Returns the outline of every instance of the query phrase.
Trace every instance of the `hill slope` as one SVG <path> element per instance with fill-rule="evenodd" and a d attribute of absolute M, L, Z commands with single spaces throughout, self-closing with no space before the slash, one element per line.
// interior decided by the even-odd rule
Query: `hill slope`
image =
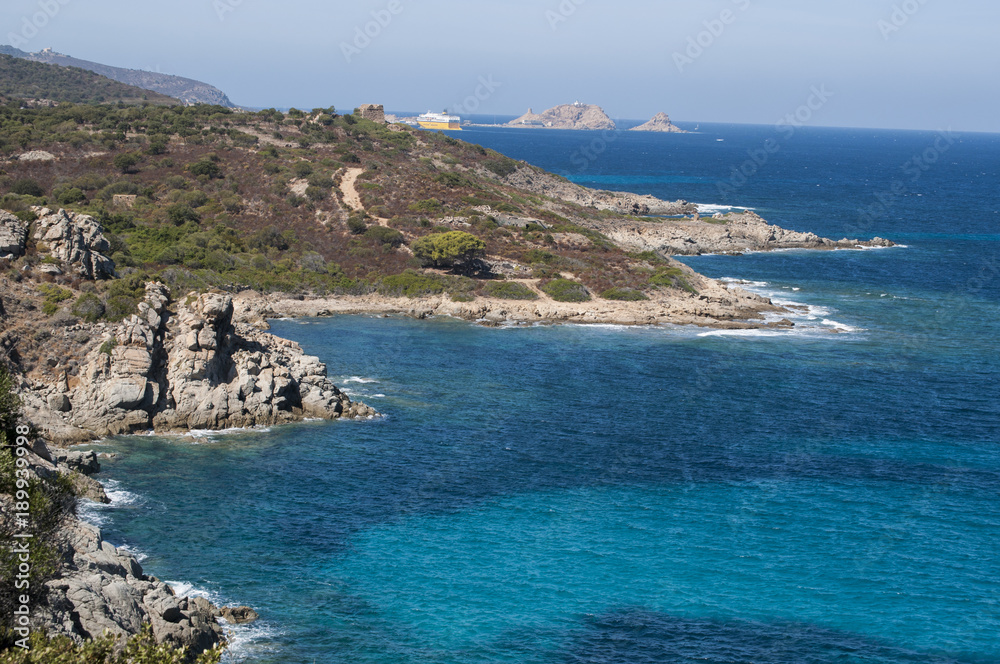
<path fill-rule="evenodd" d="M 47 100 L 61 102 L 86 103 L 104 102 L 147 103 L 162 105 L 179 104 L 178 100 L 147 90 L 114 81 L 92 72 L 80 69 L 49 65 L 17 58 L 7 54 L 0 54 L 0 98 L 27 100 Z"/>
<path fill-rule="evenodd" d="M 200 103 L 218 105 L 229 108 L 236 107 L 221 90 L 203 82 L 173 75 L 115 67 L 80 59 L 57 53 L 49 49 L 34 53 L 28 53 L 9 46 L 0 46 L 0 52 L 19 58 L 67 67 L 75 67 L 96 73 L 109 79 L 178 99 L 189 104 Z"/>

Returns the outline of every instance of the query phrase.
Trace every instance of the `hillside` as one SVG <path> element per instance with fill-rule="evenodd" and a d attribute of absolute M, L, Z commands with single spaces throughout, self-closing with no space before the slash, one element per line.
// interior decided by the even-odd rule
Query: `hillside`
<path fill-rule="evenodd" d="M 188 104 L 212 104 L 231 108 L 235 106 L 221 90 L 204 82 L 173 75 L 121 68 L 88 61 L 57 53 L 49 49 L 34 53 L 28 53 L 9 46 L 0 46 L 0 52 L 16 57 L 42 63 L 83 69 L 124 84 L 155 92 L 181 101 Z"/>
<path fill-rule="evenodd" d="M 6 54 L 0 54 L 0 98 L 23 100 L 42 100 L 79 103 L 122 102 L 130 104 L 144 103 L 166 105 L 177 104 L 177 100 L 151 91 L 123 84 L 85 70 L 50 65 L 16 58 Z"/>

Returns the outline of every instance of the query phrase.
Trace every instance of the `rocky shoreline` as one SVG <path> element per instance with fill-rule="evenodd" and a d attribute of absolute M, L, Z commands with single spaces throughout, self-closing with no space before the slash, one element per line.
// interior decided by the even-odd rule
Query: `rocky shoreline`
<path fill-rule="evenodd" d="M 312 417 L 327 419 L 374 417 L 377 412 L 363 404 L 353 402 L 326 377 L 326 367 L 318 358 L 305 355 L 298 344 L 279 338 L 248 325 L 233 322 L 233 301 L 231 295 L 218 293 L 192 294 L 173 304 L 164 285 L 149 282 L 138 312 L 118 325 L 89 325 L 89 339 L 79 351 L 81 358 L 74 366 L 43 368 L 51 378 L 24 385 L 25 416 L 53 443 L 64 444 L 144 431 L 173 432 L 280 424 Z"/>
<path fill-rule="evenodd" d="M 886 248 L 897 246 L 892 241 L 877 237 L 866 241 L 851 239 L 832 240 L 815 234 L 792 231 L 769 223 L 751 210 L 708 218 L 679 218 L 643 221 L 630 220 L 609 222 L 601 221 L 587 223 L 590 227 L 604 234 L 619 246 L 634 251 L 655 251 L 674 255 L 730 254 L 736 255 L 750 252 L 795 249 L 831 250 L 838 249 Z"/>
<path fill-rule="evenodd" d="M 488 326 L 511 324 L 549 324 L 686 325 L 719 329 L 753 329 L 777 326 L 763 318 L 767 314 L 785 314 L 787 310 L 771 303 L 768 299 L 734 286 L 706 278 L 692 272 L 690 277 L 698 294 L 676 291 L 661 294 L 647 301 L 627 302 L 598 299 L 579 303 L 556 302 L 536 289 L 539 300 L 508 300 L 480 297 L 470 302 L 456 302 L 447 296 L 411 298 L 375 295 L 320 297 L 293 297 L 283 294 L 262 295 L 254 292 L 241 293 L 234 298 L 237 319 L 265 328 L 267 319 L 278 318 L 321 317 L 336 315 L 401 315 L 421 319 L 437 316 L 448 316 Z M 530 280 L 523 280 L 530 287 L 534 286 Z"/>
<path fill-rule="evenodd" d="M 225 639 L 221 620 L 227 612 L 203 598 L 178 597 L 171 587 L 155 577 L 146 575 L 134 555 L 105 541 L 99 528 L 71 513 L 63 515 L 54 544 L 60 563 L 60 574 L 44 583 L 41 601 L 31 615 L 31 628 L 43 631 L 51 637 L 66 636 L 78 642 L 99 637 L 107 633 L 122 640 L 140 632 L 144 625 L 149 625 L 157 642 L 188 649 L 191 656 L 218 646 Z M 103 503 L 110 503 L 100 483 L 88 476 L 101 471 L 97 455 L 92 451 L 51 450 L 39 439 L 25 455 L 28 476 L 35 478 L 68 477 L 81 497 Z M 6 520 L 14 515 L 7 495 L 0 495 L 0 503 L 4 503 L 0 518 Z M 235 607 L 228 610 L 229 615 L 244 615 L 244 607 Z"/>

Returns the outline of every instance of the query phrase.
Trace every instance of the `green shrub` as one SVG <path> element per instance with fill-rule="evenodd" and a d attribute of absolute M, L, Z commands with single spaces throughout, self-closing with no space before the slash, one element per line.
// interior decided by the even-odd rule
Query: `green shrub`
<path fill-rule="evenodd" d="M 465 177 L 459 174 L 451 172 L 441 173 L 434 178 L 434 181 L 445 185 L 450 188 L 456 188 L 464 186 L 470 186 L 471 182 Z"/>
<path fill-rule="evenodd" d="M 412 245 L 414 256 L 421 260 L 424 265 L 432 265 L 438 267 L 453 267 L 464 266 L 485 255 L 486 244 L 475 236 L 463 231 L 450 231 L 442 233 L 435 233 L 416 240 Z"/>
<path fill-rule="evenodd" d="M 124 153 L 116 155 L 113 159 L 113 166 L 122 173 L 129 173 L 140 162 L 140 155 L 133 153 Z"/>
<path fill-rule="evenodd" d="M 347 221 L 348 228 L 353 235 L 361 235 L 366 233 L 368 229 L 368 226 L 362 217 L 358 216 L 351 216 Z"/>
<path fill-rule="evenodd" d="M 71 298 L 73 294 L 70 290 L 51 284 L 43 284 L 39 286 L 39 290 L 44 297 L 42 309 L 45 314 L 51 316 L 55 314 L 60 308 L 60 304 Z"/>
<path fill-rule="evenodd" d="M 523 284 L 515 282 L 499 281 L 491 281 L 484 286 L 483 291 L 485 296 L 501 299 L 512 300 L 538 300 L 538 295 L 533 290 Z"/>
<path fill-rule="evenodd" d="M 38 632 L 32 634 L 28 649 L 13 647 L 2 653 L 2 664 L 198 664 L 219 664 L 224 649 L 224 645 L 205 652 L 195 658 L 191 657 L 187 648 L 177 648 L 167 644 L 158 644 L 153 636 L 152 627 L 147 624 L 140 633 L 128 639 L 123 648 L 118 648 L 115 636 L 108 634 L 78 644 L 68 637 L 62 636 L 50 638 Z"/>
<path fill-rule="evenodd" d="M 106 293 L 106 317 L 113 322 L 119 321 L 134 313 L 138 304 L 145 296 L 145 281 L 140 275 L 131 275 L 125 278 L 111 282 Z"/>
<path fill-rule="evenodd" d="M 99 353 L 105 354 L 110 356 L 114 348 L 118 346 L 118 342 L 116 338 L 111 338 L 102 344 L 99 349 Z"/>
<path fill-rule="evenodd" d="M 329 191 L 320 187 L 309 185 L 306 190 L 306 197 L 315 202 L 321 201 L 328 197 Z"/>
<path fill-rule="evenodd" d="M 559 256 L 547 251 L 535 249 L 532 249 L 524 253 L 522 260 L 528 264 L 552 264 L 559 261 Z"/>
<path fill-rule="evenodd" d="M 475 295 L 469 293 L 459 292 L 461 293 L 456 293 L 451 296 L 451 301 L 461 303 L 471 302 L 475 300 Z"/>
<path fill-rule="evenodd" d="M 206 176 L 210 179 L 222 178 L 221 167 L 210 159 L 203 159 L 199 161 L 188 165 L 187 169 L 192 174 L 196 176 Z"/>
<path fill-rule="evenodd" d="M 73 315 L 78 317 L 89 323 L 94 323 L 104 315 L 105 309 L 103 302 L 99 297 L 92 293 L 84 293 L 77 298 L 72 308 Z"/>
<path fill-rule="evenodd" d="M 10 190 L 11 193 L 28 196 L 39 197 L 44 196 L 44 191 L 40 185 L 34 180 L 30 178 L 20 178 L 12 183 Z"/>
<path fill-rule="evenodd" d="M 181 226 L 188 222 L 198 223 L 200 219 L 199 215 L 192 209 L 190 205 L 183 203 L 177 203 L 167 207 L 166 212 L 168 220 L 176 226 Z"/>
<path fill-rule="evenodd" d="M 570 280 L 562 278 L 557 278 L 541 285 L 541 290 L 557 301 L 562 302 L 583 302 L 591 300 L 591 296 L 589 292 L 583 284 Z"/>
<path fill-rule="evenodd" d="M 443 206 L 441 202 L 436 199 L 427 199 L 415 202 L 409 205 L 408 209 L 412 212 L 420 214 L 433 214 L 442 210 Z"/>
<path fill-rule="evenodd" d="M 500 158 L 484 162 L 484 167 L 500 177 L 504 178 L 516 172 L 518 167 L 517 161 L 507 158 Z"/>
<path fill-rule="evenodd" d="M 74 187 L 61 189 L 54 193 L 54 196 L 57 202 L 61 205 L 68 205 L 87 199 L 84 193 L 81 189 Z"/>
<path fill-rule="evenodd" d="M 372 226 L 365 231 L 364 235 L 384 245 L 395 247 L 401 246 L 405 241 L 404 235 L 398 230 L 381 226 Z"/>
<path fill-rule="evenodd" d="M 615 287 L 604 291 L 601 295 L 601 299 L 623 301 L 642 301 L 650 299 L 643 293 L 635 289 Z"/>
<path fill-rule="evenodd" d="M 305 178 L 313 173 L 314 169 L 311 163 L 303 160 L 295 162 L 292 168 L 293 173 L 299 178 Z"/>
<path fill-rule="evenodd" d="M 649 281 L 650 285 L 659 287 L 674 288 L 681 289 L 693 294 L 697 294 L 697 290 L 691 286 L 684 273 L 679 267 L 665 267 L 659 269 Z"/>
<path fill-rule="evenodd" d="M 445 280 L 437 275 L 423 274 L 412 270 L 408 270 L 402 273 L 385 277 L 381 280 L 379 291 L 385 295 L 394 296 L 403 296 L 412 298 L 443 293 L 447 287 Z"/>

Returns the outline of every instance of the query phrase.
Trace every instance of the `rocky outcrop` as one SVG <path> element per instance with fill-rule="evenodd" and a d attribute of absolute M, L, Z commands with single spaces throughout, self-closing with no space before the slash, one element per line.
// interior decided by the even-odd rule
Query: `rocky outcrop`
<path fill-rule="evenodd" d="M 664 201 L 649 195 L 642 195 L 626 192 L 615 192 L 595 190 L 571 183 L 566 179 L 530 166 L 520 166 L 515 172 L 502 179 L 505 184 L 537 194 L 582 206 L 629 215 L 677 215 L 694 213 L 697 209 L 696 205 L 683 201 Z M 489 171 L 482 169 L 481 175 L 498 177 Z"/>
<path fill-rule="evenodd" d="M 639 126 L 633 128 L 628 131 L 645 132 L 676 133 L 688 133 L 673 124 L 667 114 L 662 112 L 657 114 L 649 121 Z"/>
<path fill-rule="evenodd" d="M 48 255 L 58 260 L 85 279 L 107 279 L 115 276 L 115 263 L 106 255 L 110 250 L 111 244 L 103 234 L 100 224 L 91 216 L 74 213 L 61 209 L 57 213 L 45 208 L 37 209 L 39 218 L 35 223 L 34 238 L 38 244 L 39 253 Z"/>
<path fill-rule="evenodd" d="M 270 335 L 244 323 L 234 324 L 232 297 L 220 293 L 192 294 L 176 305 L 176 312 L 168 310 L 169 294 L 163 284 L 150 283 L 136 313 L 91 345 L 74 380 L 33 390 L 26 398 L 26 414 L 54 440 L 67 441 L 149 430 L 181 431 L 279 424 L 309 417 L 331 419 L 375 416 L 375 411 L 361 403 L 354 403 L 326 378 L 326 367 L 317 358 L 305 355 L 298 344 Z M 51 408 L 61 395 L 66 397 L 68 408 Z"/>
<path fill-rule="evenodd" d="M 605 235 L 619 246 L 632 251 L 657 251 L 672 255 L 696 255 L 708 253 L 725 254 L 738 254 L 753 251 L 768 251 L 780 249 L 847 249 L 896 246 L 891 241 L 880 238 L 864 241 L 853 239 L 831 240 L 812 233 L 804 233 L 788 230 L 768 223 L 755 213 L 749 211 L 717 217 L 706 221 L 697 218 L 642 221 L 603 220 L 582 222 Z"/>
<path fill-rule="evenodd" d="M 139 633 L 145 624 L 151 624 L 155 640 L 177 647 L 188 647 L 193 655 L 212 648 L 220 642 L 224 631 L 218 621 L 221 611 L 205 599 L 178 597 L 167 584 L 145 574 L 139 562 L 127 552 L 103 540 L 100 528 L 82 521 L 73 514 L 66 514 L 54 542 L 60 556 L 56 576 L 46 582 L 42 600 L 32 611 L 32 627 L 44 631 L 50 636 L 67 636 L 77 641 L 101 636 L 104 632 L 123 638 Z M 71 480 L 79 476 L 72 468 L 61 462 L 59 452 L 52 455 L 40 440 L 26 457 L 30 475 L 37 477 L 69 476 Z M 78 453 L 77 459 L 91 459 L 92 453 Z M 4 504 L 3 517 L 11 513 Z M 0 494 L 0 501 L 6 501 L 8 496 Z"/>
<path fill-rule="evenodd" d="M 20 154 L 17 158 L 18 160 L 23 162 L 40 161 L 53 161 L 57 158 L 52 153 L 45 151 L 40 151 L 36 150 Z"/>
<path fill-rule="evenodd" d="M 221 617 L 231 624 L 247 624 L 256 621 L 259 617 L 258 613 L 250 607 L 244 606 L 236 607 L 222 607 L 221 612 Z"/>
<path fill-rule="evenodd" d="M 14 215 L 4 211 L 0 211 L 0 258 L 12 259 L 23 255 L 27 238 L 28 225 Z"/>
<path fill-rule="evenodd" d="M 596 130 L 616 130 L 616 125 L 600 106 L 575 103 L 574 104 L 562 105 L 549 109 L 540 114 L 533 113 L 531 109 L 524 115 L 507 124 L 512 127 L 537 127 L 557 129 Z"/>

